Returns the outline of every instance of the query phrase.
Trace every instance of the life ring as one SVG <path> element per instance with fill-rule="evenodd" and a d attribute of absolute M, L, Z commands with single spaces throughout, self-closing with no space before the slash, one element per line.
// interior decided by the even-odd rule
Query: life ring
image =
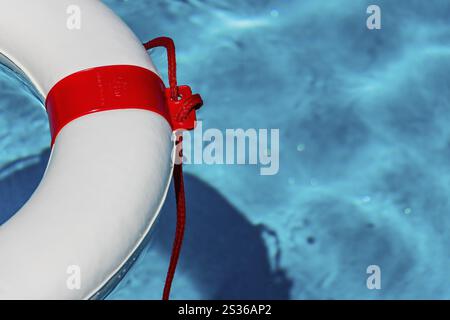
<path fill-rule="evenodd" d="M 178 96 L 171 100 L 172 91 L 183 90 L 186 95 L 191 95 L 189 88 L 176 86 L 166 89 L 143 45 L 125 23 L 100 1 L 88 0 L 2 0 L 0 15 L 0 61 L 24 76 L 33 86 L 44 102 L 49 116 L 52 138 L 52 149 L 49 163 L 41 183 L 30 199 L 13 217 L 0 227 L 0 299 L 85 299 L 101 297 L 117 282 L 132 262 L 153 224 L 165 199 L 172 174 L 173 130 L 188 129 L 196 114 L 175 118 L 173 110 L 180 107 Z M 77 5 L 82 11 L 82 24 L 80 30 L 72 30 L 66 27 L 67 7 Z M 81 286 L 74 288 L 69 287 L 70 267 L 78 268 Z"/>

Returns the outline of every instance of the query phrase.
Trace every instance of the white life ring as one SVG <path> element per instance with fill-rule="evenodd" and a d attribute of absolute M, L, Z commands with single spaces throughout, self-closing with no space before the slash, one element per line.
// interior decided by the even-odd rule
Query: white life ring
<path fill-rule="evenodd" d="M 0 299 L 86 299 L 100 296 L 109 289 L 108 284 L 115 282 L 130 263 L 155 221 L 166 195 L 172 174 L 172 128 L 167 119 L 156 112 L 131 108 L 97 112 L 78 117 L 61 127 L 53 144 L 50 160 L 42 182 L 29 200 L 18 213 L 0 227 Z M 94 68 L 109 66 L 132 66 L 156 75 L 156 70 L 142 44 L 128 27 L 108 8 L 98 0 L 0 0 L 0 55 L 2 62 L 25 76 L 45 101 L 54 88 L 70 76 Z M 74 5 L 81 9 L 81 28 L 76 30 L 67 29 L 67 8 Z M 68 283 L 74 270 L 79 273 L 80 286 L 71 287 Z M 119 96 L 124 92 L 128 79 L 124 86 L 110 89 Z M 77 93 L 84 97 L 84 92 Z"/>

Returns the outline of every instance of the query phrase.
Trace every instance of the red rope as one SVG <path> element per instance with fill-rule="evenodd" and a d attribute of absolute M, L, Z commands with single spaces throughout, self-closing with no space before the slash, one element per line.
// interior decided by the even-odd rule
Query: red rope
<path fill-rule="evenodd" d="M 171 288 L 179 258 L 183 241 L 186 221 L 186 210 L 184 184 L 182 164 L 175 164 L 173 173 L 177 211 L 177 218 L 175 236 L 169 266 L 166 277 L 162 300 L 169 300 Z M 168 58 L 168 74 L 171 99 L 175 101 L 183 100 L 180 109 L 175 117 L 175 121 L 183 121 L 193 111 L 201 107 L 203 103 L 200 95 L 196 94 L 189 97 L 180 97 L 177 82 L 176 57 L 175 52 L 175 46 L 173 40 L 167 37 L 161 37 L 152 40 L 144 44 L 146 50 L 157 47 L 166 47 Z M 182 143 L 182 136 L 180 136 L 176 142 L 177 145 Z M 182 156 L 182 150 L 179 156 Z"/>
<path fill-rule="evenodd" d="M 157 47 L 162 47 L 166 48 L 167 52 L 168 62 L 168 72 L 169 84 L 171 92 L 171 96 L 174 101 L 178 100 L 178 90 L 177 79 L 176 60 L 175 47 L 174 43 L 172 39 L 167 37 L 160 37 L 152 40 L 144 44 L 144 47 L 148 50 Z"/>
<path fill-rule="evenodd" d="M 180 110 L 179 111 L 176 116 L 176 121 L 182 122 L 189 116 L 190 112 L 191 112 L 198 109 L 203 105 L 203 101 L 200 95 L 199 94 L 195 94 L 189 97 L 188 97 L 184 100 Z"/>
<path fill-rule="evenodd" d="M 185 196 L 183 175 L 182 164 L 175 164 L 173 173 L 175 190 L 176 201 L 177 211 L 177 218 L 175 235 L 170 262 L 166 278 L 162 300 L 169 300 L 170 293 L 172 284 L 179 258 L 183 241 L 185 228 L 186 218 Z M 181 143 L 181 140 L 178 142 Z"/>

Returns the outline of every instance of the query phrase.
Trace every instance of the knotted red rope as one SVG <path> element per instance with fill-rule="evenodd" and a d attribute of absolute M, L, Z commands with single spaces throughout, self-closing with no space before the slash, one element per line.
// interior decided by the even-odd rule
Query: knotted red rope
<path fill-rule="evenodd" d="M 173 40 L 167 37 L 160 37 L 143 44 L 147 50 L 157 47 L 165 47 L 167 51 L 168 61 L 168 69 L 169 87 L 167 96 L 172 122 L 171 124 L 174 131 L 178 129 L 190 130 L 194 128 L 195 116 L 195 110 L 199 109 L 203 104 L 202 97 L 198 94 L 192 94 L 190 88 L 186 86 L 178 86 L 177 82 L 175 46 Z M 182 165 L 182 160 L 180 164 L 175 164 L 173 171 L 177 211 L 177 218 L 175 236 L 169 266 L 166 277 L 162 300 L 168 300 L 169 298 L 172 284 L 180 254 L 184 236 L 186 217 L 186 210 L 184 184 Z M 182 144 L 182 136 L 177 137 L 176 145 Z M 178 156 L 182 158 L 182 152 L 181 150 Z"/>

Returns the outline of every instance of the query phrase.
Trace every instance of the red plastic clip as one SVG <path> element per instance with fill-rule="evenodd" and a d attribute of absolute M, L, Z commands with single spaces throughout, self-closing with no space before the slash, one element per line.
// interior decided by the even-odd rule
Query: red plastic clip
<path fill-rule="evenodd" d="M 170 88 L 166 88 L 166 96 L 168 103 L 169 111 L 171 118 L 171 124 L 173 130 L 192 130 L 195 128 L 196 118 L 196 114 L 195 110 L 202 104 L 201 98 L 197 95 L 193 95 L 190 87 L 185 85 L 181 86 L 178 86 L 178 93 L 179 99 L 175 101 L 172 97 Z"/>

